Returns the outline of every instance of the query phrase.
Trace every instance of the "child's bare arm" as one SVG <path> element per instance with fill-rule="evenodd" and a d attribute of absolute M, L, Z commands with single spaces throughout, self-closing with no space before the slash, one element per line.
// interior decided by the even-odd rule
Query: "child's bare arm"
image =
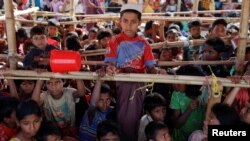
<path fill-rule="evenodd" d="M 80 97 L 84 96 L 86 91 L 85 86 L 83 80 L 76 80 L 77 86 L 77 91 L 76 91 L 73 93 L 74 97 Z"/>
<path fill-rule="evenodd" d="M 182 115 L 180 110 L 174 110 L 173 116 L 174 122 L 174 126 L 177 128 L 181 128 L 186 122 L 188 118 L 192 112 L 193 109 L 196 109 L 198 104 L 197 105 L 197 100 L 192 100 L 189 105 L 185 112 L 184 112 Z"/>
<path fill-rule="evenodd" d="M 16 98 L 19 99 L 19 98 L 16 86 L 13 79 L 9 79 L 7 80 L 8 82 L 9 87 L 10 91 L 10 94 L 11 96 Z"/>
<path fill-rule="evenodd" d="M 41 103 L 40 98 L 41 90 L 43 82 L 43 80 L 37 80 L 36 85 L 33 92 L 32 97 L 32 99 L 36 101 L 40 106 Z"/>
<path fill-rule="evenodd" d="M 101 80 L 97 80 L 92 94 L 90 102 L 91 106 L 94 106 L 95 108 L 96 103 L 98 100 L 100 95 L 101 89 L 101 82 L 102 84 Z"/>
<path fill-rule="evenodd" d="M 235 87 L 234 89 L 233 87 L 233 91 L 232 89 L 229 94 L 228 94 L 223 102 L 224 103 L 230 105 L 232 105 L 233 102 L 240 89 L 239 87 Z"/>

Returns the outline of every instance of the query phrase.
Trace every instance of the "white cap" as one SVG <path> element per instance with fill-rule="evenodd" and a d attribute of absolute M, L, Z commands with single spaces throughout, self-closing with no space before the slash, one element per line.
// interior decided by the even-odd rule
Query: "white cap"
<path fill-rule="evenodd" d="M 140 12 L 138 13 L 142 13 L 142 5 L 138 4 L 126 4 L 122 6 L 120 12 L 123 12 L 125 10 L 134 10 Z"/>

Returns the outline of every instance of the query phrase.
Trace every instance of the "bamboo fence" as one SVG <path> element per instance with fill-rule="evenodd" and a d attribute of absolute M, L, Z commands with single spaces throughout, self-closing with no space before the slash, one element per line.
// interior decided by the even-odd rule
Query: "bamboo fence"
<path fill-rule="evenodd" d="M 28 79 L 47 80 L 51 78 L 75 79 L 90 80 L 94 80 L 99 79 L 107 81 L 116 81 L 137 82 L 151 82 L 162 83 L 177 84 L 184 83 L 182 84 L 199 85 L 203 85 L 207 80 L 208 79 L 204 77 L 192 76 L 169 75 L 153 74 L 132 74 L 134 73 L 124 74 L 120 73 L 113 76 L 109 76 L 99 77 L 96 73 L 92 72 L 69 72 L 66 74 L 56 73 L 46 72 L 42 73 L 38 73 L 34 71 L 16 70 L 7 70 L 3 72 L 2 73 L 0 77 L 1 78 L 10 78 L 17 79 L 20 77 Z M 221 81 L 223 86 L 228 87 L 244 87 L 249 88 L 250 86 L 249 84 L 242 80 L 240 83 L 236 84 L 225 78 L 219 78 L 219 81 Z"/>

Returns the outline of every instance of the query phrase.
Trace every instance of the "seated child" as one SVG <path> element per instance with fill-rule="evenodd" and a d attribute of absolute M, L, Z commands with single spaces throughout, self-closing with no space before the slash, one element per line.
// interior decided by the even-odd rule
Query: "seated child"
<path fill-rule="evenodd" d="M 193 20 L 188 23 L 189 30 L 189 34 L 191 35 L 188 36 L 188 40 L 199 39 L 204 39 L 203 35 L 202 37 L 201 34 L 201 22 L 198 20 Z M 195 60 L 196 56 L 193 56 L 195 55 L 193 54 L 199 50 L 199 46 L 191 46 L 189 47 L 184 47 L 184 60 L 186 61 Z"/>
<path fill-rule="evenodd" d="M 69 136 L 74 138 L 77 136 L 75 124 L 75 102 L 76 98 L 80 97 L 85 95 L 85 88 L 84 84 L 82 80 L 76 80 L 77 86 L 77 91 L 76 89 L 67 87 L 67 88 L 63 87 L 64 83 L 62 79 L 51 78 L 51 79 L 46 81 L 47 92 L 45 90 L 42 94 L 40 93 L 43 82 L 43 81 L 39 80 L 37 81 L 36 86 L 33 93 L 32 98 L 36 101 L 41 105 L 43 104 L 43 108 L 45 112 L 46 119 L 55 122 L 60 129 L 61 129 L 63 137 L 64 136 Z"/>
<path fill-rule="evenodd" d="M 95 87 L 93 91 L 90 102 L 90 106 L 83 116 L 82 121 L 80 127 L 80 132 L 79 136 L 81 141 L 95 141 L 96 139 L 96 129 L 98 124 L 103 121 L 106 120 L 108 115 L 111 114 L 112 110 L 112 109 L 110 106 L 111 101 L 110 88 L 107 84 L 101 84 L 101 82 L 100 80 L 96 82 Z"/>
<path fill-rule="evenodd" d="M 53 122 L 49 121 L 46 121 L 42 123 L 41 127 L 38 132 L 36 136 L 37 141 L 57 141 L 61 140 L 61 134 L 60 130 Z"/>
<path fill-rule="evenodd" d="M 11 96 L 14 97 L 15 97 L 21 101 L 26 100 L 31 98 L 33 91 L 35 87 L 35 81 L 33 80 L 13 80 L 9 79 L 8 82 L 9 87 Z"/>
<path fill-rule="evenodd" d="M 97 136 L 96 141 L 108 141 L 112 140 L 113 141 L 117 141 L 121 140 L 121 132 L 119 128 L 116 123 L 112 122 L 113 121 L 105 120 L 107 121 L 102 121 L 102 122 L 98 124 L 97 129 Z"/>
<path fill-rule="evenodd" d="M 151 122 L 147 125 L 145 129 L 146 141 L 171 141 L 171 139 L 168 128 L 165 124 L 161 122 L 157 122 L 153 121 L 154 122 Z M 141 139 L 140 141 L 142 141 Z"/>
<path fill-rule="evenodd" d="M 146 113 L 141 119 L 140 121 L 140 125 L 138 135 L 138 141 L 145 141 L 146 139 L 145 133 L 144 132 L 145 128 L 149 122 L 153 121 L 160 122 L 164 123 L 164 122 L 166 115 L 166 101 L 161 95 L 156 93 L 152 93 L 152 94 L 147 95 L 144 100 L 144 109 Z"/>
<path fill-rule="evenodd" d="M 223 52 L 227 49 L 226 48 L 224 41 L 221 38 L 217 37 L 209 37 L 205 42 L 204 46 L 200 51 L 201 56 L 201 60 L 208 61 L 217 61 L 221 60 Z M 226 67 L 223 65 L 210 65 L 211 68 L 214 74 L 218 77 L 225 77 L 230 76 L 230 74 Z M 201 67 L 205 75 L 211 75 L 211 71 L 208 65 L 201 65 Z"/>
<path fill-rule="evenodd" d="M 32 140 L 36 140 L 35 137 L 40 127 L 42 120 L 42 112 L 38 104 L 33 100 L 26 100 L 28 101 L 24 101 L 18 105 L 16 112 L 16 119 L 17 123 L 20 128 L 20 130 L 18 134 L 14 137 L 9 140 L 11 141 L 19 141 Z"/>
<path fill-rule="evenodd" d="M 43 27 L 36 26 L 31 29 L 30 34 L 31 39 L 34 46 L 30 51 L 25 57 L 23 61 L 23 64 L 25 68 L 31 69 L 40 68 L 47 69 L 50 63 L 49 56 L 51 50 L 56 49 L 54 46 L 50 45 L 47 44 L 47 38 Z"/>
<path fill-rule="evenodd" d="M 191 133 L 195 130 L 203 128 L 202 127 L 205 116 L 205 106 L 200 103 L 199 96 L 201 95 L 200 86 L 194 85 L 176 84 L 175 86 L 175 90 L 172 94 L 170 105 L 169 107 L 173 110 L 173 117 L 172 115 L 174 128 L 172 136 L 173 136 L 173 140 L 180 141 L 186 141 Z M 187 65 L 189 66 L 183 66 L 179 68 L 176 72 L 177 75 L 188 75 L 199 76 L 203 76 L 203 74 L 199 68 L 191 65 Z"/>
<path fill-rule="evenodd" d="M 5 96 L 1 96 L 0 99 L 0 141 L 7 141 L 18 133 L 15 114 L 16 109 L 19 102 L 18 101 L 16 98 Z"/>

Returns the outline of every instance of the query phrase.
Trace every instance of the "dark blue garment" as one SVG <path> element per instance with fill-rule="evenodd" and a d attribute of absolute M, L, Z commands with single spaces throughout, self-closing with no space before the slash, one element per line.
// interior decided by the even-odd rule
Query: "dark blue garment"
<path fill-rule="evenodd" d="M 50 53 L 51 50 L 56 49 L 58 49 L 51 45 L 47 45 L 45 49 L 46 50 L 42 50 L 36 47 L 32 48 L 30 51 L 25 57 L 23 61 L 24 68 L 32 69 L 39 68 L 39 67 L 38 63 L 34 61 L 34 57 L 39 56 L 49 57 Z"/>

